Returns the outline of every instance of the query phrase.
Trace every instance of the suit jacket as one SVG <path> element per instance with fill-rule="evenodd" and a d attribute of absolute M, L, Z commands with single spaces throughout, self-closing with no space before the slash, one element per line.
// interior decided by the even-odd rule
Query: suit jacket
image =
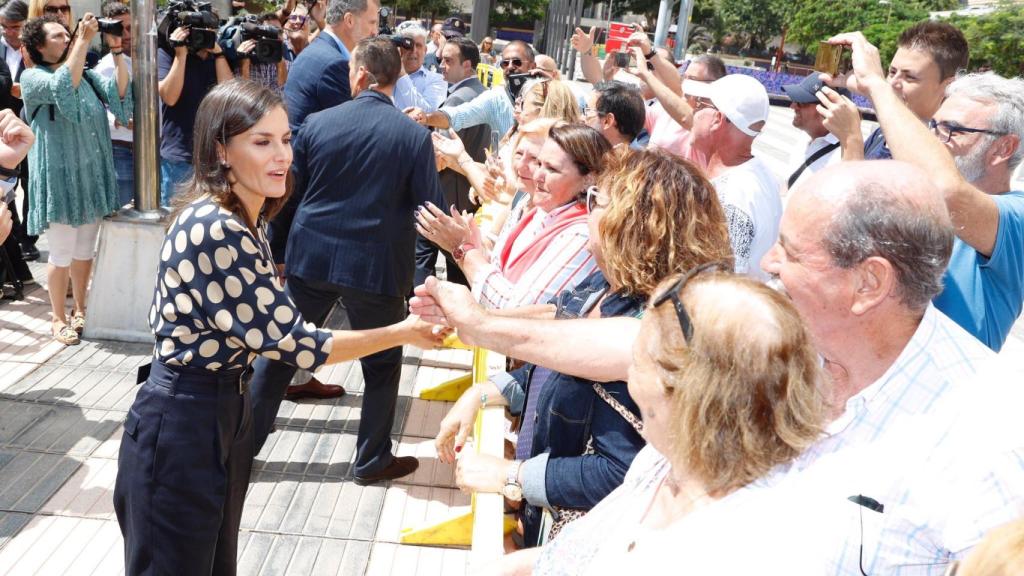
<path fill-rule="evenodd" d="M 284 89 L 284 98 L 288 108 L 290 129 L 296 134 L 308 115 L 351 100 L 351 92 L 349 84 L 349 66 L 348 55 L 342 52 L 335 39 L 322 32 L 313 42 L 302 51 L 289 68 L 288 76 Z"/>
<path fill-rule="evenodd" d="M 12 109 L 16 114 L 20 113 L 22 107 L 22 103 L 20 99 L 14 97 L 11 93 L 13 82 L 14 72 L 10 70 L 3 57 L 0 57 L 0 109 Z"/>
<path fill-rule="evenodd" d="M 403 297 L 412 289 L 415 246 L 414 209 L 428 201 L 442 207 L 443 203 L 429 131 L 415 123 L 398 110 L 388 96 L 373 90 L 364 90 L 353 100 L 310 116 L 293 144 L 293 194 L 282 211 L 270 224 L 270 239 L 276 262 L 285 261 L 287 275 L 314 281 L 323 281 L 376 294 Z"/>
<path fill-rule="evenodd" d="M 460 210 L 470 210 L 472 206 L 469 200 L 469 194 L 470 184 L 464 176 L 451 169 L 445 169 L 439 175 L 445 199 L 445 208 L 453 204 Z M 490 143 L 490 127 L 486 123 L 465 128 L 458 133 L 467 151 L 474 160 L 481 162 L 485 160 L 485 149 Z M 487 90 L 476 77 L 471 77 L 450 93 L 441 108 L 456 106 L 472 100 Z"/>

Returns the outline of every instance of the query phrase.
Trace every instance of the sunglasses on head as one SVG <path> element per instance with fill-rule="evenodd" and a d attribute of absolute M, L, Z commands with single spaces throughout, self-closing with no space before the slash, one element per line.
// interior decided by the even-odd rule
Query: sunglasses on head
<path fill-rule="evenodd" d="M 732 274 L 733 267 L 722 261 L 715 261 L 699 265 L 686 272 L 663 293 L 656 297 L 652 298 L 650 305 L 652 309 L 657 307 L 669 300 L 672 301 L 678 321 L 684 337 L 684 341 L 689 345 L 693 336 L 693 326 L 689 315 L 679 296 L 689 281 L 696 277 L 706 273 L 723 273 Z"/>
<path fill-rule="evenodd" d="M 519 58 L 512 58 L 510 59 L 504 59 L 500 61 L 499 66 L 504 69 L 509 67 L 511 65 L 517 68 L 523 66 L 523 60 Z"/>

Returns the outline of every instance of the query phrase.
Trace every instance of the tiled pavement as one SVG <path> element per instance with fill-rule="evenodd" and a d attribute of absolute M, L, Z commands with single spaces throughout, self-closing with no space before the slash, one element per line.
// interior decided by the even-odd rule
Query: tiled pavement
<path fill-rule="evenodd" d="M 397 454 L 420 456 L 422 466 L 414 475 L 389 485 L 360 487 L 351 482 L 349 466 L 354 454 L 363 384 L 358 363 L 334 366 L 317 374 L 325 381 L 344 385 L 349 394 L 332 402 L 285 402 L 279 415 L 278 429 L 257 458 L 242 521 L 239 574 L 449 575 L 466 573 L 468 551 L 398 545 L 400 530 L 468 510 L 469 498 L 454 488 L 453 468 L 437 462 L 431 440 L 448 406 L 412 398 L 418 389 L 464 373 L 458 366 L 469 367 L 469 352 L 451 350 L 426 352 L 410 348 L 405 359 L 394 436 Z M 48 332 L 48 302 L 42 287 L 34 287 L 25 301 L 0 304 L 0 574 L 108 575 L 122 573 L 122 543 L 111 501 L 122 422 L 135 394 L 135 369 L 148 360 L 152 346 L 92 340 L 70 348 L 52 344 Z M 45 278 L 42 265 L 32 265 L 37 278 Z"/>
<path fill-rule="evenodd" d="M 409 349 L 403 374 L 397 420 L 393 432 L 399 455 L 419 455 L 422 467 L 412 476 L 387 486 L 359 487 L 350 481 L 349 464 L 353 455 L 362 381 L 358 364 L 338 365 L 319 374 L 326 381 L 345 385 L 350 394 L 332 402 L 285 402 L 279 415 L 278 430 L 258 456 L 242 522 L 240 542 L 240 574 L 457 575 L 465 573 L 468 555 L 465 550 L 398 545 L 400 530 L 468 509 L 468 497 L 453 488 L 453 469 L 436 461 L 431 440 L 448 405 L 413 399 L 419 389 L 462 373 L 451 366 L 469 365 L 466 351 L 421 352 Z M 134 369 L 149 359 L 150 346 L 92 340 L 70 349 L 51 342 L 46 293 L 37 286 L 27 293 L 27 301 L 0 303 L 0 574 L 111 575 L 122 573 L 121 539 L 111 504 L 121 423 L 134 396 Z M 789 126 L 791 111 L 773 107 L 768 131 L 757 140 L 756 153 L 778 172 L 784 171 L 786 151 L 798 144 L 799 135 Z M 1024 357 L 1024 321 L 1018 322 L 1003 353 Z M 45 279 L 44 265 L 32 264 L 36 279 Z"/>

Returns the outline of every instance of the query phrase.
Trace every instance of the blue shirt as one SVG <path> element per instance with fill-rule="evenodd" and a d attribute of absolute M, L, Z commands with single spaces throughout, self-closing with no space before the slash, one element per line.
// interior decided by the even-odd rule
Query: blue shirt
<path fill-rule="evenodd" d="M 951 258 L 944 277 L 944 291 L 934 299 L 935 306 L 962 327 L 994 350 L 999 351 L 1021 310 L 1024 299 L 1024 191 L 1012 191 L 1004 194 L 992 196 L 999 210 L 998 230 L 992 254 L 987 258 L 959 238 L 955 240 Z"/>
<path fill-rule="evenodd" d="M 163 159 L 179 162 L 192 163 L 193 133 L 196 113 L 200 103 L 210 89 L 217 84 L 215 58 L 211 56 L 204 60 L 190 53 L 186 57 L 184 78 L 181 93 L 175 105 L 171 106 L 161 102 L 162 122 L 160 155 Z M 174 60 L 174 55 L 161 48 L 158 52 L 158 76 L 161 81 L 168 75 Z"/>
<path fill-rule="evenodd" d="M 448 84 L 444 79 L 442 75 L 421 67 L 419 70 L 400 78 L 396 83 L 394 94 L 395 105 L 401 110 L 413 106 L 421 108 L 426 112 L 436 111 L 444 102 L 448 93 Z"/>

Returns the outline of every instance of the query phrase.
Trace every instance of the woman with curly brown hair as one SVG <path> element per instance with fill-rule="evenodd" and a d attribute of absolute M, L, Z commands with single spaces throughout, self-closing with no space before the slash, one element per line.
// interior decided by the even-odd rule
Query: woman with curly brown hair
<path fill-rule="evenodd" d="M 452 462 L 469 433 L 478 409 L 485 404 L 505 405 L 521 419 L 515 460 L 502 460 L 468 452 L 459 459 L 456 479 L 462 489 L 504 493 L 507 498 L 527 500 L 520 511 L 526 545 L 533 546 L 547 536 L 541 526 L 542 508 L 554 508 L 567 518 L 589 509 L 622 483 L 627 468 L 644 443 L 637 422 L 640 412 L 623 381 L 599 383 L 529 364 L 510 373 L 498 375 L 466 392 L 443 421 L 435 442 L 441 461 Z M 573 289 L 561 292 L 553 304 L 531 307 L 530 314 L 562 318 L 640 316 L 646 301 L 661 278 L 697 264 L 729 258 L 730 250 L 724 215 L 711 186 L 696 168 L 664 152 L 642 151 L 611 158 L 604 174 L 581 196 L 590 232 L 589 246 L 599 269 Z"/>

